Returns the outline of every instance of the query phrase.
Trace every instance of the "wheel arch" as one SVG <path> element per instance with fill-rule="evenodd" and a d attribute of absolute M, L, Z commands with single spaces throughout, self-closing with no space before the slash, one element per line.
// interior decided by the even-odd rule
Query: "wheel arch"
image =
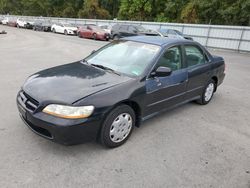
<path fill-rule="evenodd" d="M 105 116 L 111 112 L 112 110 L 118 106 L 122 105 L 124 104 L 129 106 L 134 110 L 136 118 L 136 122 L 135 123 L 136 127 L 139 127 L 141 122 L 141 117 L 142 113 L 140 105 L 136 102 L 132 100 L 131 100 L 127 99 L 129 100 L 124 100 L 117 103 L 105 113 Z"/>
<path fill-rule="evenodd" d="M 211 79 L 215 82 L 215 91 L 213 92 L 216 92 L 217 88 L 218 80 L 217 76 L 213 76 Z"/>

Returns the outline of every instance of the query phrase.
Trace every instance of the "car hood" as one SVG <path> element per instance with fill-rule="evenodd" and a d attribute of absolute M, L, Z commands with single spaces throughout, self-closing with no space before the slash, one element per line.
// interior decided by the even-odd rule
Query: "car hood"
<path fill-rule="evenodd" d="M 114 86 L 122 83 L 127 81 L 131 79 L 130 77 L 122 76 L 117 75 L 89 65 L 79 62 L 73 63 L 59 66 L 44 70 L 35 74 L 28 78 L 24 84 L 22 89 L 30 96 L 36 100 L 40 103 L 51 103 L 49 102 L 72 104 L 77 101 L 90 95 Z"/>

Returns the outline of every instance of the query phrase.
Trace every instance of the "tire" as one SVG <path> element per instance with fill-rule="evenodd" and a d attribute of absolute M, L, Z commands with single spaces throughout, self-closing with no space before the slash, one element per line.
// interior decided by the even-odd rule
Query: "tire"
<path fill-rule="evenodd" d="M 211 79 L 206 85 L 204 88 L 204 90 L 203 90 L 201 98 L 198 100 L 196 102 L 202 105 L 206 105 L 207 104 L 212 100 L 214 93 L 216 89 L 216 85 L 215 81 Z"/>
<path fill-rule="evenodd" d="M 18 27 L 16 28 L 20 28 L 19 24 L 15 25 Z"/>
<path fill-rule="evenodd" d="M 79 38 L 83 38 L 82 37 L 79 31 L 77 34 L 77 35 Z"/>
<path fill-rule="evenodd" d="M 52 31 L 54 33 L 56 33 L 55 28 L 53 28 Z"/>
<path fill-rule="evenodd" d="M 68 34 L 67 30 L 64 30 L 64 35 L 68 35 Z"/>
<path fill-rule="evenodd" d="M 113 40 L 119 40 L 120 39 L 118 35 L 114 35 L 113 38 Z"/>
<path fill-rule="evenodd" d="M 120 105 L 112 110 L 108 115 L 102 125 L 102 127 L 100 135 L 100 140 L 101 144 L 105 146 L 105 147 L 112 148 L 120 146 L 125 143 L 130 136 L 132 132 L 135 125 L 135 121 L 136 119 L 134 110 L 129 106 L 127 105 Z"/>
<path fill-rule="evenodd" d="M 96 40 L 97 38 L 97 36 L 95 32 L 93 35 L 93 39 Z"/>

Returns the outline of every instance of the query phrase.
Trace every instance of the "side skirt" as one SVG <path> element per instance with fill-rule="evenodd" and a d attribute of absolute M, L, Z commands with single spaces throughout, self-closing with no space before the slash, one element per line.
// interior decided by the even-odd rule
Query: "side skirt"
<path fill-rule="evenodd" d="M 157 115 L 170 110 L 178 107 L 189 102 L 200 99 L 201 96 L 198 96 L 194 97 L 190 99 L 189 99 L 177 104 L 170 107 L 168 107 L 160 111 L 156 112 L 153 113 L 144 117 L 142 117 L 139 125 L 143 122 Z"/>

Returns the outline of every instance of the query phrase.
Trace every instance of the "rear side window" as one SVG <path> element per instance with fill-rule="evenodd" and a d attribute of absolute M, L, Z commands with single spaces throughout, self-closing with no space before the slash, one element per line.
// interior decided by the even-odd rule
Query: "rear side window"
<path fill-rule="evenodd" d="M 206 58 L 203 52 L 199 47 L 192 45 L 187 45 L 183 48 L 185 48 L 186 57 L 188 66 L 189 67 L 202 64 L 206 63 Z"/>

